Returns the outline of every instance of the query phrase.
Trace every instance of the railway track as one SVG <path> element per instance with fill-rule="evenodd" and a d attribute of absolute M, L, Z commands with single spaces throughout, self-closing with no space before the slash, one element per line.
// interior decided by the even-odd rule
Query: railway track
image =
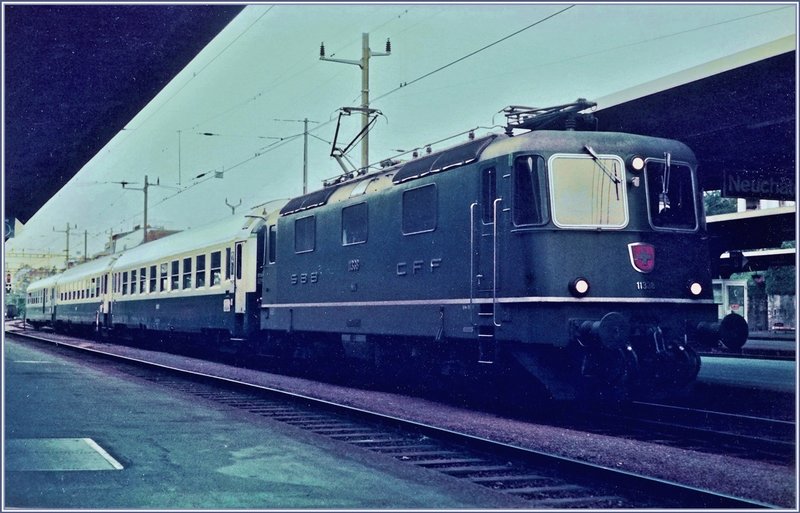
<path fill-rule="evenodd" d="M 628 437 L 680 447 L 696 451 L 730 455 L 741 458 L 787 465 L 795 462 L 795 447 L 796 422 L 664 404 L 634 402 L 619 407 L 616 411 L 599 413 L 591 421 L 591 425 L 584 425 L 583 429 L 591 430 L 595 432 Z"/>
<path fill-rule="evenodd" d="M 57 345 L 46 349 L 64 354 L 63 348 L 81 352 L 81 359 L 164 386 L 280 422 L 395 459 L 520 498 L 532 508 L 763 508 L 771 505 L 730 496 L 506 444 L 453 431 L 265 387 L 103 352 L 59 339 L 15 333 L 11 336 Z"/>

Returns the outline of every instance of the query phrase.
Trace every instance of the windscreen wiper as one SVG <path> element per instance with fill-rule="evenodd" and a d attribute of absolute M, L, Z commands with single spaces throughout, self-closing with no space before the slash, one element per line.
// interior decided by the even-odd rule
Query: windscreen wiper
<path fill-rule="evenodd" d="M 669 192 L 670 171 L 671 155 L 668 151 L 664 153 L 665 159 L 665 164 L 664 173 L 662 179 L 662 190 L 659 196 L 659 213 L 665 212 L 665 211 L 670 209 Z"/>
<path fill-rule="evenodd" d="M 608 171 L 601 161 L 599 157 L 592 147 L 585 145 L 584 148 L 598 165 L 603 173 L 615 184 L 616 194 L 616 198 L 619 202 L 620 197 L 619 194 L 619 185 L 622 181 L 616 176 L 616 167 L 614 175 Z"/>

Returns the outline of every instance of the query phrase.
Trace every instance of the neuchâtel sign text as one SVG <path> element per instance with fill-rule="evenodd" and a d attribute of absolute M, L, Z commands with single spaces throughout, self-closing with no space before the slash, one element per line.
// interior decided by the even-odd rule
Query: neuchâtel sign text
<path fill-rule="evenodd" d="M 782 173 L 769 173 L 738 170 L 734 171 L 725 170 L 722 195 L 728 197 L 768 199 L 795 201 L 795 181 L 793 176 Z"/>

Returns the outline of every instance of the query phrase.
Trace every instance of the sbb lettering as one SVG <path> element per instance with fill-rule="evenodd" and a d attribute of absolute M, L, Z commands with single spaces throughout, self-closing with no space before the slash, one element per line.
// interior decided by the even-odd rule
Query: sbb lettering
<path fill-rule="evenodd" d="M 290 281 L 292 285 L 302 284 L 300 285 L 309 284 L 316 284 L 319 280 L 320 272 L 313 272 L 311 273 L 294 273 L 290 275 Z"/>

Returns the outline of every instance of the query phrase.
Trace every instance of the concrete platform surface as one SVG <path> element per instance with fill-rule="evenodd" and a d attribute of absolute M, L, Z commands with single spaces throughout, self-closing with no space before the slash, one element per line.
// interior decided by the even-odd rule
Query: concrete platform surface
<path fill-rule="evenodd" d="M 5 399 L 5 462 L 4 507 L 40 509 L 64 508 L 99 509 L 429 509 L 524 508 L 522 501 L 433 472 L 304 432 L 296 428 L 135 378 L 85 366 L 50 351 L 5 339 L 4 344 Z"/>
<path fill-rule="evenodd" d="M 702 365 L 697 379 L 699 383 L 754 389 L 790 394 L 795 393 L 797 377 L 796 370 L 797 365 L 795 361 L 781 360 L 766 360 L 739 358 L 730 358 L 707 356 L 702 356 Z"/>

